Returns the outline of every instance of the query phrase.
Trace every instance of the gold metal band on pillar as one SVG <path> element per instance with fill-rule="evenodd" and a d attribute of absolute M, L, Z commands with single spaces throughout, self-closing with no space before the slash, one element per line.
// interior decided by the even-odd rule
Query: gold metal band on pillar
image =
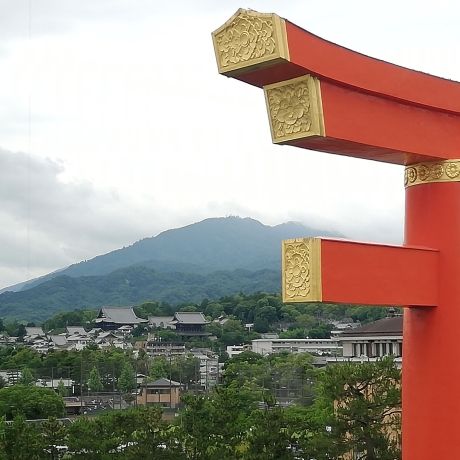
<path fill-rule="evenodd" d="M 405 170 L 404 181 L 406 187 L 428 183 L 441 182 L 460 182 L 460 159 L 451 159 L 453 160 L 437 161 L 417 164 L 406 166 Z"/>

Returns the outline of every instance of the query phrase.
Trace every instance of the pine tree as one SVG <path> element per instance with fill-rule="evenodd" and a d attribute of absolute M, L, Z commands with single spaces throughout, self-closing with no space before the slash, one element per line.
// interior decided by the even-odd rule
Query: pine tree
<path fill-rule="evenodd" d="M 103 386 L 99 372 L 96 366 L 94 366 L 90 372 L 88 382 L 88 387 L 90 391 L 94 392 L 98 392 L 102 391 L 103 387 Z"/>

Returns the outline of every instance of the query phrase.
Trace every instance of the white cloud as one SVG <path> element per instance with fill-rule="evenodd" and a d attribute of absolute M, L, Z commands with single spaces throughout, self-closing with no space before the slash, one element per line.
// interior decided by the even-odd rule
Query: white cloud
<path fill-rule="evenodd" d="M 0 160 L 6 164 L 1 191 L 0 244 L 7 244 L 10 252 L 2 258 L 1 285 L 15 282 L 109 250 L 162 230 L 211 216 L 235 214 L 254 217 L 270 225 L 294 219 L 313 225 L 332 227 L 354 238 L 396 242 L 401 240 L 403 212 L 402 168 L 271 145 L 262 91 L 217 75 L 210 34 L 242 5 L 237 1 L 217 2 L 209 0 L 160 2 L 148 0 L 20 0 L 14 1 L 0 0 L 0 75 L 0 146 Z M 378 3 L 359 0 L 348 2 L 333 0 L 312 5 L 302 1 L 282 2 L 258 0 L 243 6 L 262 11 L 274 11 L 316 34 L 362 52 L 403 65 L 460 80 L 460 61 L 456 49 L 459 6 L 453 1 L 438 1 L 435 9 L 428 0 Z"/>

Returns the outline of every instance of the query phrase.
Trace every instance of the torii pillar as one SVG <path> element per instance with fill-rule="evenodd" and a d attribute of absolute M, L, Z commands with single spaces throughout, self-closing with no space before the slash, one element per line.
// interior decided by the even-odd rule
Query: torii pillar
<path fill-rule="evenodd" d="M 322 39 L 275 15 L 239 9 L 234 16 L 212 34 L 219 72 L 264 89 L 273 142 L 319 151 L 405 165 L 406 206 L 404 247 L 379 245 L 325 239 L 297 239 L 283 242 L 282 288 L 284 302 L 324 301 L 322 302 L 405 306 L 403 363 L 403 460 L 453 460 L 460 457 L 460 239 L 460 84 L 370 58 Z"/>

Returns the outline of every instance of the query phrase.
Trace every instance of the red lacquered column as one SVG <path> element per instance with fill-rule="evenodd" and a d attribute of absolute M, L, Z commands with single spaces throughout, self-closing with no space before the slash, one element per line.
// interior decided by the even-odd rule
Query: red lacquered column
<path fill-rule="evenodd" d="M 406 182 L 415 184 L 406 188 L 405 244 L 426 246 L 439 249 L 439 280 L 438 307 L 420 308 L 413 307 L 405 309 L 404 323 L 403 374 L 403 460 L 452 460 L 460 458 L 460 244 L 460 182 L 457 183 L 458 161 L 440 162 L 406 168 Z M 447 182 L 434 182 L 440 179 Z M 424 183 L 418 183 L 420 177 Z"/>

